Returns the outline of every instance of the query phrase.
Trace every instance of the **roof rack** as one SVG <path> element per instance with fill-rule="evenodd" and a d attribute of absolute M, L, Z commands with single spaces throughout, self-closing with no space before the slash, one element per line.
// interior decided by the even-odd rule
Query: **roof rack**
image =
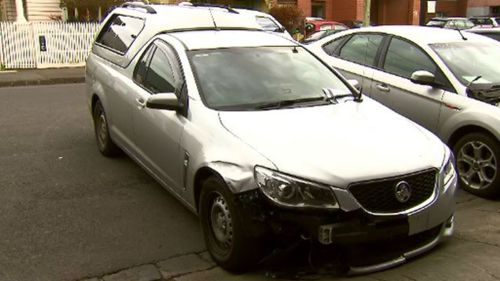
<path fill-rule="evenodd" d="M 146 4 L 142 2 L 127 2 L 123 4 L 122 3 L 121 7 L 126 8 L 131 8 L 142 9 L 146 11 L 147 13 L 151 14 L 155 14 L 157 13 L 155 9 L 153 7 Z"/>
<path fill-rule="evenodd" d="M 207 3 L 192 3 L 192 6 L 197 7 L 206 7 L 211 8 L 209 7 L 225 9 L 229 12 L 232 13 L 239 14 L 239 12 L 228 6 L 224 5 L 213 4 Z"/>

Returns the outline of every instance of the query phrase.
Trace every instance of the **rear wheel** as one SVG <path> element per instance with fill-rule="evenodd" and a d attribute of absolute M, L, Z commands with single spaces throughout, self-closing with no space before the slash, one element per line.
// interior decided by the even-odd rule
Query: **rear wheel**
<path fill-rule="evenodd" d="M 454 147 L 454 151 L 457 163 L 457 168 L 462 188 L 476 195 L 484 197 L 492 197 L 500 194 L 500 146 L 499 142 L 490 136 L 482 133 L 470 133 L 461 138 Z"/>
<path fill-rule="evenodd" d="M 246 234 L 249 232 L 244 229 L 244 223 L 240 211 L 236 208 L 233 195 L 221 180 L 215 177 L 211 177 L 204 181 L 200 197 L 200 206 L 199 210 L 201 223 L 205 241 L 208 250 L 215 262 L 228 271 L 237 272 L 241 272 L 249 269 L 255 266 L 261 254 L 261 242 L 257 239 Z"/>
<path fill-rule="evenodd" d="M 115 156 L 119 154 L 120 150 L 114 143 L 111 138 L 109 134 L 109 129 L 107 119 L 102 105 L 100 101 L 97 101 L 94 107 L 93 116 L 94 128 L 97 144 L 99 150 L 103 155 L 107 157 L 111 157 Z"/>

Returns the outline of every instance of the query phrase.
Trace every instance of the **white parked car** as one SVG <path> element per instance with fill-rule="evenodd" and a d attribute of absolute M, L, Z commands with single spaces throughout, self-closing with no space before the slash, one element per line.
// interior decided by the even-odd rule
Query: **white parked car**
<path fill-rule="evenodd" d="M 348 81 L 296 42 L 259 29 L 255 19 L 229 10 L 190 6 L 127 4 L 108 15 L 97 37 L 86 64 L 86 79 L 89 109 L 93 118 L 97 147 L 104 156 L 113 156 L 121 149 L 199 217 L 208 251 L 217 263 L 227 270 L 239 271 L 253 267 L 274 244 L 268 242 L 284 237 L 317 246 L 374 243 L 383 249 L 397 240 L 404 244 L 378 263 L 352 265 L 352 272 L 368 272 L 397 265 L 432 248 L 452 234 L 454 225 L 454 194 L 457 182 L 451 151 L 430 132 L 367 97 L 362 97 Z"/>
<path fill-rule="evenodd" d="M 413 26 L 381 26 L 346 31 L 341 34 L 335 34 L 308 45 L 309 49 L 349 78 L 358 79 L 362 84 L 363 92 L 392 109 L 425 127 L 436 134 L 453 149 L 457 160 L 457 166 L 463 188 L 480 196 L 494 196 L 500 193 L 500 43 L 486 37 L 461 31 Z"/>

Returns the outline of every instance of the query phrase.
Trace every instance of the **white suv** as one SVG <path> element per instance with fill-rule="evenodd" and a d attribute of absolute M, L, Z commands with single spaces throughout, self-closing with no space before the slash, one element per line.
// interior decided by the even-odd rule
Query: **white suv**
<path fill-rule="evenodd" d="M 396 247 L 375 265 L 351 264 L 351 271 L 362 272 L 385 269 L 426 251 L 453 233 L 454 197 L 457 179 L 450 150 L 432 134 L 367 97 L 363 97 L 340 75 L 296 42 L 261 30 L 253 16 L 246 16 L 229 9 L 188 6 L 127 4 L 109 14 L 87 60 L 86 73 L 88 103 L 94 122 L 97 145 L 103 156 L 113 156 L 121 149 L 199 217 L 208 250 L 215 261 L 228 270 L 238 271 L 252 267 L 269 249 L 273 237 L 285 237 L 316 246 L 374 243 L 383 248 L 396 240 L 404 242 L 405 247 Z"/>

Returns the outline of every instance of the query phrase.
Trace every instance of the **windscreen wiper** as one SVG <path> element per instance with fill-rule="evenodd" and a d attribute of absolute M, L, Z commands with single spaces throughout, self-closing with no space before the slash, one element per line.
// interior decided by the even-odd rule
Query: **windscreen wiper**
<path fill-rule="evenodd" d="M 288 100 L 283 100 L 274 102 L 270 102 L 256 105 L 254 108 L 257 109 L 277 109 L 287 107 L 294 106 L 298 104 L 308 103 L 320 101 L 325 101 L 325 97 L 309 97 L 307 98 L 296 99 Z"/>
<path fill-rule="evenodd" d="M 354 100 L 357 101 L 356 98 L 352 93 L 338 94 L 338 90 L 337 92 L 334 90 L 330 88 L 323 88 L 323 93 L 325 96 L 325 100 L 332 103 L 338 103 L 338 99 L 349 97 L 353 97 Z"/>

